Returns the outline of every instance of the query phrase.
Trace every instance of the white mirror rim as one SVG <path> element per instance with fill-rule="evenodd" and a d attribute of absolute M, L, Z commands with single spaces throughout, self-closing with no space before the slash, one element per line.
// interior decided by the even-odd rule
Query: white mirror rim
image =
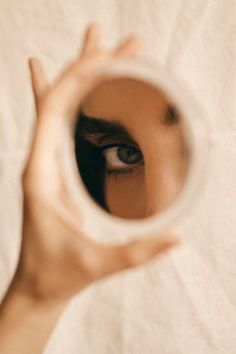
<path fill-rule="evenodd" d="M 183 118 L 184 135 L 191 152 L 191 159 L 182 191 L 170 207 L 155 215 L 139 220 L 122 219 L 116 216 L 107 213 L 99 206 L 93 200 L 86 189 L 79 174 L 74 152 L 74 139 L 68 125 L 65 129 L 62 172 L 67 185 L 74 201 L 75 207 L 78 211 L 79 219 L 81 219 L 83 231 L 90 237 L 102 243 L 115 244 L 123 244 L 137 237 L 147 237 L 154 234 L 161 233 L 174 227 L 183 216 L 186 216 L 195 200 L 199 195 L 206 177 L 209 158 L 209 127 L 206 118 L 202 113 L 200 108 L 186 88 L 175 78 L 171 76 L 162 68 L 154 62 L 146 59 L 125 59 L 117 60 L 97 72 L 98 75 L 105 74 L 107 78 L 128 77 L 143 81 L 159 89 L 162 89 L 171 100 Z"/>

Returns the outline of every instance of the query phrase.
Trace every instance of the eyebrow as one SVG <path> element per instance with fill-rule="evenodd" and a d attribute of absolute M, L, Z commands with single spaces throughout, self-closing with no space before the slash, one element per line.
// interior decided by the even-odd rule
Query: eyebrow
<path fill-rule="evenodd" d="M 103 135 L 108 135 L 115 136 L 117 135 L 133 140 L 132 138 L 124 126 L 118 122 L 114 120 L 115 121 L 108 121 L 98 117 L 91 116 L 86 114 L 81 110 L 78 115 L 77 118 L 77 125 L 76 129 L 77 133 L 78 134 L 83 137 L 91 136 L 96 135 L 102 134 Z"/>

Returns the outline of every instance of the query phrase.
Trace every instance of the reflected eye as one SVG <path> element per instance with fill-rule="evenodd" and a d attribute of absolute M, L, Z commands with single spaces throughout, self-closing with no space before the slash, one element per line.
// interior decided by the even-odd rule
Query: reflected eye
<path fill-rule="evenodd" d="M 106 146 L 102 147 L 102 153 L 105 158 L 105 168 L 106 172 L 121 173 L 130 172 L 134 166 L 135 165 L 143 162 L 143 156 L 141 151 L 137 148 L 132 146 L 124 145 L 108 145 L 110 146 Z"/>

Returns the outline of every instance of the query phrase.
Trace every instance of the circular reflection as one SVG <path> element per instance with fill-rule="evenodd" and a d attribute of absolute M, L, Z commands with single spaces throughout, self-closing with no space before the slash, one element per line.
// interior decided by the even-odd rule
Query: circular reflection
<path fill-rule="evenodd" d="M 83 100 L 78 115 L 75 130 L 75 152 L 78 169 L 86 187 L 93 199 L 108 212 L 119 217 L 133 219 L 143 218 L 162 211 L 172 204 L 181 191 L 187 170 L 189 155 L 189 150 L 184 137 L 183 120 L 173 104 L 163 91 L 142 81 L 130 78 L 119 78 L 103 82 L 98 86 Z"/>

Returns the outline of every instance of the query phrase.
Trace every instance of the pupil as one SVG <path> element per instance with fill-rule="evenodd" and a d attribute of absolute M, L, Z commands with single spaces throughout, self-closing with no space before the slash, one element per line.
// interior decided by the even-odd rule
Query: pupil
<path fill-rule="evenodd" d="M 142 155 L 141 151 L 131 147 L 121 147 L 123 146 L 119 147 L 117 152 L 119 159 L 123 162 L 127 164 L 133 164 L 139 162 L 141 159 L 142 161 Z"/>

